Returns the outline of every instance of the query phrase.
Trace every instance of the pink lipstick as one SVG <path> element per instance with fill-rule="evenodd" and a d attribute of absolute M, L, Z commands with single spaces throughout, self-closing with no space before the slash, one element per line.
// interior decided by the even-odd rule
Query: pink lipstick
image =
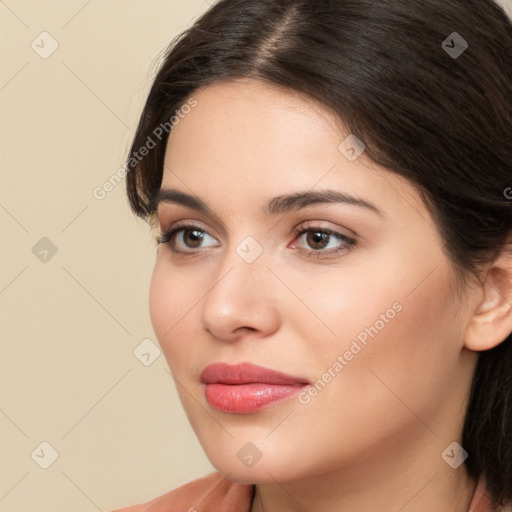
<path fill-rule="evenodd" d="M 246 414 L 254 412 L 296 395 L 311 383 L 305 379 L 248 363 L 242 363 L 234 365 L 223 363 L 215 363 L 205 367 L 200 376 L 200 380 L 205 386 L 205 394 L 208 401 L 213 407 L 223 412 L 230 413 Z"/>

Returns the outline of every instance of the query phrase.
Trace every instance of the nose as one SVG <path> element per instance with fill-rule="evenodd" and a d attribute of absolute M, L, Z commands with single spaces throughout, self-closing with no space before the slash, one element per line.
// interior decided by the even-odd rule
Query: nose
<path fill-rule="evenodd" d="M 249 333 L 253 337 L 266 337 L 276 331 L 279 327 L 279 316 L 277 300 L 277 288 L 279 282 L 267 266 L 268 260 L 263 252 L 255 261 L 249 262 L 245 260 L 232 248 L 219 267 L 215 279 L 206 295 L 202 304 L 201 320 L 203 328 L 217 339 L 229 342 L 234 341 Z"/>

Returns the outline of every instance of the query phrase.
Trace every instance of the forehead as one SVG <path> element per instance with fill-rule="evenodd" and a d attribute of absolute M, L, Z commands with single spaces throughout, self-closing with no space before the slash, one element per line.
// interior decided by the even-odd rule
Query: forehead
<path fill-rule="evenodd" d="M 225 101 L 224 107 L 231 102 L 253 100 L 259 108 L 263 110 L 278 105 L 280 110 L 287 109 L 291 112 L 302 113 L 320 112 L 335 117 L 328 107 L 312 96 L 302 91 L 260 79 L 252 78 L 238 78 L 214 82 L 206 86 L 199 87 L 190 95 L 198 99 L 218 102 Z"/>
<path fill-rule="evenodd" d="M 298 177 L 297 160 L 309 161 L 309 167 L 328 170 L 340 156 L 338 148 L 340 143 L 349 133 L 338 129 L 339 120 L 318 102 L 297 91 L 256 80 L 244 80 L 216 83 L 196 90 L 190 96 L 195 102 L 195 106 L 188 111 L 172 129 L 168 139 L 165 158 L 166 169 L 186 169 L 192 172 L 200 165 L 203 174 L 208 170 L 210 175 L 221 168 L 224 174 L 234 171 L 233 179 L 239 179 L 243 174 L 262 175 L 266 170 L 272 170 L 273 179 L 279 178 L 289 167 L 294 167 Z M 164 171 L 164 180 L 173 178 Z"/>
<path fill-rule="evenodd" d="M 225 82 L 217 82 L 195 90 L 188 99 L 195 99 L 196 104 L 173 128 L 169 137 L 169 144 L 173 144 L 175 139 L 189 136 L 193 134 L 207 134 L 203 142 L 222 135 L 236 140 L 240 136 L 249 134 L 253 137 L 245 142 L 249 145 L 264 140 L 268 143 L 272 140 L 285 138 L 284 142 L 291 146 L 295 137 L 308 135 L 312 139 L 321 132 L 325 139 L 326 132 L 330 132 L 335 141 L 342 135 L 349 134 L 337 116 L 316 99 L 302 92 L 260 80 L 248 79 L 239 79 Z M 258 135 L 265 136 L 262 140 Z"/>
<path fill-rule="evenodd" d="M 327 107 L 303 93 L 257 80 L 245 79 L 214 84 L 199 88 L 190 95 L 197 103 L 172 129 L 167 146 L 162 187 L 175 188 L 205 198 L 212 194 L 230 196 L 234 204 L 237 195 L 241 204 L 249 198 L 256 198 L 260 205 L 271 197 L 281 194 L 317 188 L 341 189 L 380 205 L 383 211 L 399 206 L 397 199 L 414 205 L 417 212 L 423 206 L 415 188 L 405 179 L 377 165 L 363 154 L 355 161 L 350 161 L 341 154 L 339 145 L 349 134 L 340 121 Z"/>

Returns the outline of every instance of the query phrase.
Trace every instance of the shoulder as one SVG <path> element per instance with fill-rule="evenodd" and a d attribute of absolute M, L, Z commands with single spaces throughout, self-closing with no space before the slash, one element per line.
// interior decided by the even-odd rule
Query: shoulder
<path fill-rule="evenodd" d="M 249 512 L 250 504 L 254 491 L 252 485 L 243 485 L 232 482 L 216 471 L 207 475 L 187 483 L 147 502 L 124 508 L 114 510 L 110 512 L 210 512 Z"/>

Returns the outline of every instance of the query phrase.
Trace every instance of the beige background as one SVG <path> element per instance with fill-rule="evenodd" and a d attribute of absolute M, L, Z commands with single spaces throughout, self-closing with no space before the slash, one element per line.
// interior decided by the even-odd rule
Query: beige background
<path fill-rule="evenodd" d="M 0 355 L 0 512 L 101 512 L 151 499 L 178 485 L 213 470 L 194 435 L 183 412 L 164 358 L 158 351 L 148 312 L 148 288 L 156 250 L 146 225 L 129 212 L 123 181 L 100 201 L 93 196 L 94 188 L 102 185 L 121 167 L 150 83 L 151 72 L 159 54 L 174 35 L 183 30 L 210 6 L 206 0 L 131 1 L 125 0 L 33 1 L 0 0 L 1 34 L 0 108 L 1 174 L 0 202 L 1 256 L 0 293 L 1 336 Z M 53 463 L 44 469 L 52 460 L 52 449 L 59 454 Z M 512 0 L 507 0 L 507 9 L 512 15 Z M 54 44 L 59 47 L 47 57 Z"/>

